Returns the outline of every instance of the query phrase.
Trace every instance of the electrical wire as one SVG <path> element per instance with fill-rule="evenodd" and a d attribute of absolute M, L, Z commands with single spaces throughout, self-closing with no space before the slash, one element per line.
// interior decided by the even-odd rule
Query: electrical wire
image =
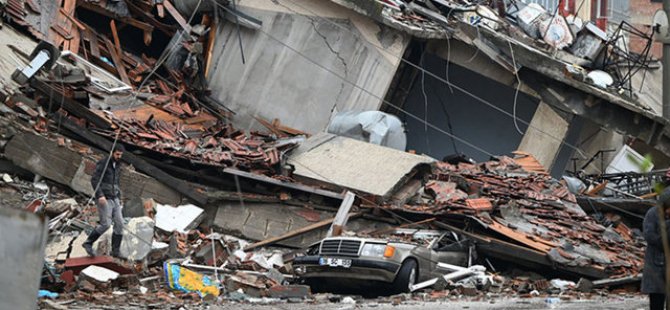
<path fill-rule="evenodd" d="M 421 80 L 421 89 L 424 101 L 424 135 L 426 146 L 428 153 L 432 153 L 431 149 L 429 136 L 428 131 L 428 99 L 425 88 L 425 75 L 422 71 Z M 425 53 L 425 47 L 423 47 L 421 56 L 420 61 L 421 66 L 424 67 Z"/>
<path fill-rule="evenodd" d="M 478 146 L 473 144 L 466 140 L 457 136 L 453 135 L 434 125 L 413 114 L 381 97 L 361 86 L 355 83 L 350 81 L 338 73 L 322 65 L 291 46 L 285 43 L 261 28 L 257 30 L 276 42 L 282 45 L 293 52 L 302 57 L 314 65 L 330 73 L 339 78 L 339 79 L 355 88 L 360 90 L 365 93 L 396 109 L 409 117 L 421 123 L 425 124 L 429 127 L 439 132 L 455 139 L 488 156 L 496 157 L 496 155 Z M 236 12 L 231 11 L 226 7 L 217 3 L 217 5 L 232 14 Z M 432 75 L 429 71 L 425 73 Z"/>
<path fill-rule="evenodd" d="M 513 63 L 513 68 L 514 72 L 517 82 L 516 90 L 515 92 L 513 106 L 513 116 L 514 114 L 513 120 L 515 128 L 519 134 L 523 136 L 525 134 L 520 128 L 518 124 L 516 114 L 517 114 L 517 110 L 518 96 L 521 84 L 521 80 L 520 80 L 516 63 L 513 49 L 509 40 L 508 42 L 512 59 Z"/>
<path fill-rule="evenodd" d="M 149 79 L 167 59 L 173 53 L 177 51 L 176 47 L 181 40 L 185 32 L 183 31 L 179 33 L 177 41 L 168 52 L 163 54 L 165 57 L 156 62 L 153 68 L 140 84 L 131 101 L 131 107 L 139 95 L 141 90 Z M 120 127 L 117 132 L 114 139 L 106 160 L 102 175 L 105 175 L 109 166 L 114 151 L 120 137 L 120 133 L 124 128 Z M 92 205 L 92 202 L 95 197 L 95 194 L 89 198 L 81 212 L 80 215 L 85 213 Z M 199 0 L 197 5 L 187 22 L 189 24 L 191 23 L 197 12 L 203 0 Z M 60 232 L 61 234 L 64 230 L 64 229 L 70 226 L 73 220 L 77 219 L 77 215 L 67 221 L 66 224 L 61 227 Z M 103 177 L 101 177 L 95 187 L 93 192 L 96 193 L 101 185 Z M 142 239 L 124 226 L 124 230 L 137 238 Z M 142 240 L 151 246 L 153 243 Z"/>

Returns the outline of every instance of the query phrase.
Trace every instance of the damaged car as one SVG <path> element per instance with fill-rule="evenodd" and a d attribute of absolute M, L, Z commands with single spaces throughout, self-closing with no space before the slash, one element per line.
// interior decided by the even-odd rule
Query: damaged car
<path fill-rule="evenodd" d="M 370 282 L 385 284 L 392 293 L 408 292 L 414 284 L 431 279 L 444 273 L 437 269 L 437 263 L 444 263 L 467 267 L 469 260 L 470 241 L 452 232 L 428 231 L 414 231 L 398 231 L 390 238 L 328 237 L 308 248 L 305 255 L 296 257 L 293 263 L 294 273 L 317 291 L 325 284 L 371 283 Z"/>

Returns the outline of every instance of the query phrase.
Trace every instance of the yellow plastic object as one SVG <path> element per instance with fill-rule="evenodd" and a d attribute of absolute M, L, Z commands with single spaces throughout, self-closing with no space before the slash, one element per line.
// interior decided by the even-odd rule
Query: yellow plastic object
<path fill-rule="evenodd" d="M 176 264 L 166 263 L 164 265 L 164 269 L 167 282 L 170 288 L 186 292 L 197 292 L 202 297 L 209 295 L 219 296 L 220 292 L 219 288 L 216 285 L 209 277 L 182 267 Z"/>

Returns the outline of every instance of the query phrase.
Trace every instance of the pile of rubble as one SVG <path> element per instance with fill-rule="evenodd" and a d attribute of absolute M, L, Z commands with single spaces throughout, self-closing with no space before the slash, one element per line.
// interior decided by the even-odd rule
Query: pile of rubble
<path fill-rule="evenodd" d="M 477 227 L 476 231 L 487 235 L 498 234 L 516 242 L 527 248 L 547 255 L 554 262 L 562 265 L 588 268 L 604 272 L 611 277 L 621 277 L 642 272 L 645 245 L 640 233 L 634 234 L 632 229 L 621 221 L 605 227 L 584 212 L 576 202 L 576 198 L 565 185 L 544 173 L 536 173 L 525 169 L 522 165 L 527 155 L 519 154 L 517 160 L 503 156 L 496 160 L 478 164 L 460 163 L 454 165 L 442 162 L 437 164 L 437 168 L 415 200 L 403 206 L 388 205 L 384 208 L 427 217 L 435 217 L 446 222 L 470 221 Z"/>
<path fill-rule="evenodd" d="M 653 30 L 638 29 L 626 21 L 622 21 L 610 32 L 604 20 L 589 21 L 577 16 L 582 14 L 560 6 L 545 8 L 541 4 L 512 1 L 496 1 L 485 3 L 475 3 L 467 1 L 450 1 L 438 0 L 416 1 L 392 0 L 376 2 L 383 4 L 380 12 L 371 16 L 384 24 L 425 39 L 456 39 L 472 46 L 512 73 L 517 75 L 523 66 L 537 71 L 586 91 L 609 98 L 624 98 L 647 110 L 652 108 L 636 101 L 636 91 L 632 85 L 632 77 L 642 69 L 658 67 L 651 55 Z M 343 5 L 365 12 L 365 2 L 358 4 L 345 1 L 335 1 Z M 628 48 L 629 37 L 644 42 L 634 47 Z M 618 66 L 619 61 L 633 64 L 630 69 Z"/>
<path fill-rule="evenodd" d="M 444 266 L 444 275 L 414 287 L 415 296 L 390 298 L 409 300 L 421 294 L 437 299 L 498 293 L 540 295 L 638 280 L 645 246 L 639 235 L 622 221 L 598 222 L 586 214 L 566 186 L 548 175 L 541 166 L 522 153 L 513 158 L 503 156 L 485 163 L 448 163 L 362 143 L 363 147 L 341 137 L 310 137 L 277 121 L 257 120 L 269 130 L 265 133 L 237 130 L 229 121 L 230 112 L 209 96 L 204 77 L 210 63 L 214 15 L 205 13 L 201 22 L 194 25 L 169 1 L 57 1 L 59 9 L 49 10 L 49 0 L 37 7 L 33 1 L 10 1 L 2 8 L 14 25 L 27 29 L 35 38 L 48 38 L 54 45 L 40 43 L 32 54 L 17 50 L 25 67 L 16 71 L 11 85 L 4 85 L 0 107 L 0 143 L 3 157 L 19 167 L 79 193 L 51 190 L 53 186 L 23 182 L 16 175 L 2 174 L 2 190 L 17 196 L 8 205 L 27 204 L 26 210 L 49 215 L 49 236 L 42 285 L 44 297 L 61 294 L 60 306 L 74 301 L 101 304 L 178 305 L 189 299 L 194 302 L 307 300 L 311 292 L 293 272 L 291 261 L 305 251 L 271 250 L 265 247 L 310 233 L 317 236 L 346 233 L 348 217 L 392 227 L 419 226 L 461 235 L 472 241 L 479 256 L 519 265 L 531 262 L 534 267 L 602 281 L 576 283 L 504 276 L 482 265 Z M 127 217 L 120 259 L 107 256 L 87 257 L 81 245 L 98 218 L 94 207 L 84 196 L 93 194 L 88 182 L 93 166 L 117 139 L 131 150 L 123 157 L 132 167 L 123 167 L 121 188 L 131 198 L 123 203 L 135 215 Z M 289 219 L 288 232 L 277 236 L 268 234 L 269 218 L 257 243 L 249 244 L 229 226 L 217 231 L 204 222 L 205 210 L 219 199 L 273 209 L 303 208 L 299 215 L 309 224 L 295 228 Z M 486 6 L 477 5 L 474 10 L 456 2 L 434 1 L 457 13 L 444 15 L 441 10 L 396 0 L 386 2 L 384 12 L 417 28 L 447 32 L 454 19 L 508 33 L 528 41 L 527 35 L 498 25 L 507 22 Z M 399 158 L 394 171 L 387 173 L 382 189 L 350 181 L 352 174 L 358 181 L 379 178 L 362 165 L 349 174 L 346 157 L 362 150 L 390 156 L 379 159 Z M 170 43 L 163 47 L 159 58 L 130 52 L 138 47 L 121 46 L 116 22 L 142 30 L 145 46 L 152 44 L 154 29 Z M 566 26 L 562 17 L 547 22 L 547 14 L 530 5 L 514 13 L 537 35 L 551 25 Z M 385 240 L 427 245 L 430 241 L 380 233 L 363 224 L 359 235 L 372 234 Z M 86 23 L 78 8 L 96 16 L 113 17 L 107 32 Z M 332 177 L 333 169 L 306 174 L 302 165 L 335 166 L 345 172 Z M 94 245 L 99 254 L 109 252 L 110 232 Z M 574 40 L 563 36 L 561 42 L 546 42 L 554 48 L 566 48 Z M 302 158 L 289 152 L 306 145 Z M 579 31 L 579 36 L 588 36 L 589 26 Z M 470 249 L 469 261 L 477 258 Z"/>
<path fill-rule="evenodd" d="M 44 276 L 42 282 L 42 289 L 51 293 L 60 292 L 60 302 L 73 300 L 95 304 L 135 304 L 139 305 L 154 304 L 163 306 L 180 304 L 187 300 L 197 303 L 202 301 L 217 302 L 224 300 L 242 301 L 257 298 L 269 298 L 275 300 L 293 298 L 301 300 L 310 296 L 309 286 L 287 285 L 292 278 L 290 266 L 284 260 L 290 258 L 286 250 L 260 250 L 246 253 L 243 249 L 250 243 L 237 238 L 216 233 L 201 224 L 204 214 L 204 210 L 192 205 L 175 207 L 157 204 L 150 200 L 145 201 L 146 216 L 132 218 L 125 224 L 123 241 L 120 250 L 120 259 L 103 255 L 110 250 L 111 229 L 93 245 L 100 256 L 88 257 L 82 246 L 87 237 L 86 231 L 91 228 L 95 214 L 80 206 L 74 198 L 47 203 L 44 210 L 65 209 L 58 206 L 66 205 L 68 210 L 85 210 L 71 226 L 51 230 L 51 238 L 46 248 Z"/>

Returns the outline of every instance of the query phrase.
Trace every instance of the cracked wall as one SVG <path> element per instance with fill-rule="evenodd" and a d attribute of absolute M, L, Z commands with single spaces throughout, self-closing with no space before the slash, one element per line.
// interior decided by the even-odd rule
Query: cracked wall
<path fill-rule="evenodd" d="M 325 130 L 333 111 L 355 111 L 378 110 L 394 75 L 409 40 L 408 36 L 374 22 L 366 17 L 326 0 L 309 1 L 305 0 L 281 0 L 276 1 L 250 0 L 238 3 L 241 10 L 263 21 L 262 30 L 239 29 L 246 63 L 242 63 L 237 29 L 234 24 L 227 23 L 219 27 L 209 78 L 214 97 L 236 112 L 235 121 L 243 126 L 253 129 L 261 128 L 253 116 L 259 116 L 269 120 L 277 118 L 285 125 L 312 133 Z"/>

